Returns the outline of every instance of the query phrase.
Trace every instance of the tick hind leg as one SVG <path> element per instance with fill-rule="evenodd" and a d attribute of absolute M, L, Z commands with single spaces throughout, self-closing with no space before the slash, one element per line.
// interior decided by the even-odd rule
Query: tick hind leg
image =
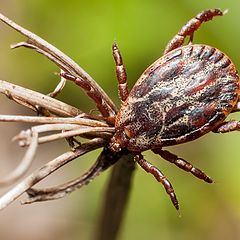
<path fill-rule="evenodd" d="M 200 169 L 196 168 L 191 164 L 187 162 L 187 161 L 183 159 L 178 157 L 177 155 L 173 154 L 168 151 L 160 149 L 154 149 L 153 152 L 160 155 L 162 158 L 174 164 L 178 167 L 186 171 L 191 173 L 198 178 L 203 180 L 208 183 L 212 183 L 214 181 L 202 171 Z"/>
<path fill-rule="evenodd" d="M 124 102 L 128 96 L 129 92 L 128 89 L 127 76 L 125 68 L 123 64 L 122 57 L 119 49 L 116 43 L 115 42 L 112 46 L 112 53 L 115 61 L 116 67 L 116 72 L 118 83 L 118 90 L 121 101 L 123 101 Z"/>
<path fill-rule="evenodd" d="M 240 121 L 236 120 L 229 120 L 231 121 L 226 121 L 217 126 L 216 128 L 212 130 L 213 132 L 218 133 L 225 133 L 235 131 L 240 131 Z M 239 99 L 235 106 L 233 110 L 231 111 L 234 112 L 239 112 L 240 110 L 240 102 Z"/>
<path fill-rule="evenodd" d="M 210 20 L 214 17 L 217 16 L 221 16 L 225 13 L 218 9 L 208 9 L 210 10 L 205 10 L 199 13 L 196 17 L 189 20 L 181 29 L 172 39 L 167 45 L 165 49 L 164 54 L 165 54 L 170 51 L 183 45 L 185 39 L 188 35 L 190 38 L 190 43 L 193 39 L 193 35 L 196 30 L 200 27 L 203 22 L 206 22 Z"/>
<path fill-rule="evenodd" d="M 170 197 L 173 204 L 178 211 L 179 207 L 179 206 L 177 198 L 173 188 L 171 184 L 161 171 L 143 158 L 144 157 L 140 154 L 136 154 L 138 155 L 135 155 L 134 159 L 146 172 L 150 173 L 155 177 L 158 182 L 162 183 L 167 193 Z"/>
<path fill-rule="evenodd" d="M 213 132 L 218 133 L 224 133 L 234 131 L 240 131 L 240 121 L 235 120 L 231 120 L 231 121 L 224 122 L 215 129 L 214 128 Z"/>

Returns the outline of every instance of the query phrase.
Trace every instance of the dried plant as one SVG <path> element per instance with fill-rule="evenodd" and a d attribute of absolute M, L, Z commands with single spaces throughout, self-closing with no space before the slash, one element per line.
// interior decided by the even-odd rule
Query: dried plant
<path fill-rule="evenodd" d="M 131 154 L 127 151 L 122 151 L 118 153 L 112 153 L 106 146 L 115 131 L 114 124 L 114 118 L 118 110 L 114 103 L 97 83 L 77 64 L 70 58 L 53 46 L 33 33 L 25 29 L 1 14 L 0 15 L 0 20 L 8 25 L 26 37 L 26 41 L 11 45 L 11 48 L 25 47 L 34 50 L 43 55 L 56 64 L 59 68 L 59 83 L 52 93 L 46 95 L 0 80 L 0 93 L 4 94 L 10 99 L 34 111 L 36 116 L 32 116 L 0 115 L 0 122 L 23 122 L 35 124 L 27 130 L 21 131 L 15 138 L 21 147 L 28 147 L 25 154 L 19 166 L 8 175 L 0 180 L 0 186 L 4 186 L 12 184 L 21 179 L 28 170 L 34 158 L 38 145 L 61 139 L 66 139 L 69 145 L 69 151 L 57 157 L 29 175 L 0 198 L 0 210 L 6 207 L 24 193 L 27 193 L 28 198 L 22 203 L 32 203 L 38 201 L 54 200 L 65 196 L 75 190 L 88 183 L 100 173 L 119 161 L 115 167 L 110 181 L 103 210 L 98 237 L 100 239 L 106 239 L 105 235 L 112 239 L 116 234 L 120 225 L 127 200 L 134 164 Z M 103 149 L 95 164 L 84 174 L 78 178 L 63 184 L 53 187 L 44 189 L 32 188 L 39 182 L 55 171 L 71 161 L 98 148 L 103 148 Z M 88 114 L 72 106 L 58 100 L 54 99 L 63 89 L 66 80 L 63 76 L 63 74 L 71 76 L 79 80 L 77 83 L 95 103 L 101 115 L 94 115 Z M 75 138 L 79 136 L 86 139 L 83 144 Z M 109 210 L 109 206 L 113 209 L 119 208 L 120 210 L 114 215 L 114 211 Z M 113 187 L 118 185 L 117 191 Z M 123 177 L 124 181 L 118 181 Z"/>

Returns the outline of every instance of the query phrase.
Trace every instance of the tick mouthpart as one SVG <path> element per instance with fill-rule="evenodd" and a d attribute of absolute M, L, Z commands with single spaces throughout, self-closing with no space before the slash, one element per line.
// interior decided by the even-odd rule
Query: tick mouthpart
<path fill-rule="evenodd" d="M 123 128 L 118 128 L 113 136 L 110 141 L 109 147 L 111 151 L 116 152 L 120 152 L 123 148 L 127 148 L 129 143 L 129 139 L 126 134 L 123 130 Z"/>
<path fill-rule="evenodd" d="M 123 149 L 121 149 L 121 145 L 119 143 L 115 142 L 114 142 L 112 143 L 111 143 L 109 147 L 111 151 L 115 152 L 119 152 Z"/>

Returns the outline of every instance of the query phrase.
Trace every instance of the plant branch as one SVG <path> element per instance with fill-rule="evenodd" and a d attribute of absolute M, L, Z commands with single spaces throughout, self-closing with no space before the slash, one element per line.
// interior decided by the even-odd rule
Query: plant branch
<path fill-rule="evenodd" d="M 30 145 L 25 156 L 29 155 L 30 150 L 31 161 L 35 152 L 37 144 L 42 141 L 44 137 L 38 139 L 38 133 L 52 129 L 65 130 L 62 133 L 46 136 L 44 141 L 51 138 L 58 139 L 63 137 L 76 136 L 76 134 L 84 134 L 85 138 L 92 137 L 90 141 L 82 144 L 73 151 L 69 151 L 61 155 L 34 172 L 0 198 L 0 209 L 3 209 L 24 193 L 27 192 L 29 197 L 27 202 L 31 202 L 45 200 L 54 199 L 63 196 L 81 186 L 91 180 L 102 171 L 106 169 L 118 161 L 113 170 L 107 190 L 103 209 L 101 215 L 101 219 L 96 238 L 98 240 L 112 240 L 116 238 L 119 231 L 127 204 L 131 183 L 132 176 L 135 166 L 131 153 L 112 153 L 108 148 L 104 148 L 98 159 L 95 166 L 88 172 L 81 177 L 64 184 L 52 188 L 42 189 L 33 189 L 32 187 L 62 166 L 76 158 L 88 152 L 101 147 L 106 146 L 115 129 L 105 123 L 104 118 L 85 114 L 76 108 L 50 97 L 54 97 L 61 91 L 66 81 L 62 79 L 54 91 L 47 96 L 19 86 L 0 80 L 0 93 L 4 94 L 9 98 L 20 104 L 29 108 L 38 113 L 42 110 L 44 114 L 48 118 L 40 117 L 16 116 L 0 115 L 0 121 L 11 121 L 35 123 L 47 125 L 35 126 L 19 135 L 15 139 L 20 141 L 20 145 Z M 50 44 L 36 35 L 18 25 L 0 13 L 0 20 L 27 37 L 27 41 L 12 45 L 12 48 L 21 47 L 26 47 L 34 50 L 42 54 L 60 67 L 61 74 L 67 73 L 86 84 L 81 86 L 92 100 L 98 100 L 97 105 L 103 117 L 111 117 L 106 119 L 110 124 L 110 119 L 114 119 L 118 110 L 112 101 L 97 83 L 79 66 L 70 58 Z M 25 159 L 21 166 L 25 172 L 29 165 L 30 161 Z M 71 131 L 76 131 L 73 134 L 68 135 Z M 15 174 L 16 179 L 20 174 Z M 76 141 L 73 137 L 72 142 Z M 95 138 L 98 136 L 102 138 Z"/>
<path fill-rule="evenodd" d="M 1 80 L 0 81 L 0 93 L 6 95 L 9 99 L 13 100 L 19 104 L 29 108 L 37 112 L 37 106 L 41 107 L 48 110 L 51 113 L 61 117 L 73 117 L 81 114 L 82 112 L 78 109 L 72 106 L 55 99 L 40 93 L 11 83 Z"/>
<path fill-rule="evenodd" d="M 57 123 L 68 124 L 73 124 L 86 126 L 99 127 L 108 127 L 108 125 L 106 123 L 95 120 L 83 118 L 84 117 L 77 117 L 73 118 L 69 117 L 65 118 L 57 117 L 29 116 L 9 115 L 0 115 L 0 122 L 18 122 L 46 124 L 46 123 L 59 124 Z"/>
<path fill-rule="evenodd" d="M 135 169 L 135 163 L 133 160 L 133 155 L 130 153 L 122 156 L 113 168 L 106 191 L 106 194 L 103 203 L 103 205 L 99 220 L 98 228 L 95 235 L 93 239 L 96 240 L 113 240 L 117 239 L 118 234 L 122 225 L 124 214 L 126 210 L 129 198 L 131 187 L 133 174 Z"/>
<path fill-rule="evenodd" d="M 98 158 L 94 165 L 84 174 L 82 176 L 63 184 L 53 187 L 42 189 L 36 189 L 32 188 L 27 191 L 29 198 L 23 203 L 32 203 L 38 201 L 54 200 L 60 198 L 64 197 L 82 186 L 87 184 L 100 174 L 102 172 L 107 169 L 111 166 L 116 162 L 117 162 L 122 155 L 122 154 L 117 153 L 113 155 L 115 156 L 109 154 L 109 150 L 106 148 L 104 148 Z"/>
<path fill-rule="evenodd" d="M 81 136 L 92 133 L 96 138 L 98 135 L 99 134 L 102 138 L 105 134 L 105 138 L 107 136 L 108 138 L 111 137 L 113 132 L 114 132 L 114 128 L 100 127 L 78 127 L 75 129 L 70 130 L 55 134 L 52 134 L 48 136 L 44 136 L 39 138 L 38 141 L 39 144 L 44 143 L 45 143 L 57 140 L 64 138 L 67 138 L 77 136 Z M 37 127 L 32 127 L 36 129 Z M 54 126 L 56 125 L 55 123 Z M 62 128 L 64 127 L 59 127 Z M 66 125 L 65 123 L 64 125 Z M 34 130 L 36 131 L 38 130 Z M 44 126 L 45 128 L 45 125 Z"/>
<path fill-rule="evenodd" d="M 107 109 L 106 110 L 109 116 L 113 116 L 117 113 L 117 109 L 115 105 L 112 101 L 99 85 L 94 81 L 92 77 L 81 68 L 81 67 L 65 54 L 58 49 L 41 38 L 35 34 L 31 32 L 20 26 L 0 13 L 0 20 L 2 21 L 20 33 L 28 38 L 27 43 L 23 42 L 13 46 L 14 47 L 24 46 L 30 48 L 34 49 L 47 57 L 56 64 L 63 70 L 68 73 L 76 77 L 84 79 L 94 91 L 96 91 L 100 93 L 102 97 L 103 103 L 107 103 L 105 105 Z"/>
<path fill-rule="evenodd" d="M 19 165 L 8 175 L 1 179 L 0 180 L 0 187 L 3 187 L 11 184 L 17 181 L 18 180 L 26 173 L 30 166 L 35 156 L 38 144 L 38 134 L 35 132 L 32 133 L 31 141 L 30 145 L 23 158 Z"/>
<path fill-rule="evenodd" d="M 63 89 L 66 83 L 66 78 L 65 80 L 62 76 L 60 80 L 60 81 L 56 87 L 55 87 L 54 91 L 53 91 L 47 95 L 53 98 L 55 98 Z M 61 72 L 63 72 L 62 69 Z"/>
<path fill-rule="evenodd" d="M 2 210 L 19 197 L 25 192 L 33 186 L 64 165 L 69 162 L 80 156 L 81 156 L 88 152 L 103 146 L 104 144 L 104 140 L 102 139 L 97 138 L 92 140 L 91 140 L 87 143 L 83 144 L 79 147 L 74 150 L 76 151 L 69 151 L 63 154 L 49 162 L 39 169 L 35 171 L 30 175 L 19 183 L 19 184 L 14 187 L 8 192 L 0 198 L 0 210 Z"/>

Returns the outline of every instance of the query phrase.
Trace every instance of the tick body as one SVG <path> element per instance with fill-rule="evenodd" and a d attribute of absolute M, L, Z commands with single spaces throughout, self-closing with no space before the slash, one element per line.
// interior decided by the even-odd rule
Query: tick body
<path fill-rule="evenodd" d="M 87 85 L 85 79 L 78 79 L 66 73 L 61 75 L 66 78 L 72 80 L 84 89 L 95 102 L 97 107 L 108 123 L 115 123 L 115 133 L 106 147 L 109 153 L 123 155 L 125 151 L 132 152 L 135 161 L 147 172 L 153 175 L 163 185 L 175 208 L 179 208 L 177 197 L 170 182 L 160 170 L 144 159 L 141 153 L 146 150 L 151 150 L 169 162 L 201 179 L 208 183 L 213 183 L 212 179 L 202 171 L 183 159 L 163 149 L 165 147 L 191 141 L 196 139 L 211 131 L 218 133 L 240 130 L 240 122 L 235 120 L 224 121 L 231 112 L 240 111 L 240 82 L 236 68 L 228 56 L 221 51 L 211 46 L 200 44 L 192 44 L 194 32 L 204 23 L 215 17 L 225 15 L 220 9 L 210 9 L 201 12 L 187 22 L 166 46 L 164 55 L 147 68 L 129 93 L 126 72 L 117 44 L 113 44 L 112 50 L 116 66 L 119 93 L 122 103 L 119 111 L 113 116 L 105 106 L 100 93 Z M 184 40 L 189 36 L 189 43 L 184 46 Z"/>
<path fill-rule="evenodd" d="M 236 121 L 225 122 L 226 117 L 233 111 L 239 111 L 239 105 L 240 83 L 237 71 L 231 60 L 221 51 L 213 47 L 201 44 L 192 44 L 194 32 L 200 27 L 203 22 L 207 22 L 216 16 L 221 16 L 225 13 L 217 9 L 210 9 L 200 13 L 194 18 L 190 19 L 170 41 L 165 48 L 164 55 L 147 68 L 131 90 L 127 98 L 122 93 L 127 91 L 119 87 L 119 93 L 123 103 L 116 117 L 115 126 L 116 132 L 111 140 L 110 148 L 114 153 L 126 148 L 135 153 L 135 161 L 146 171 L 152 174 L 158 181 L 162 183 L 175 208 L 179 208 L 178 201 L 171 184 L 161 171 L 143 158 L 141 151 L 150 150 L 159 155 L 164 159 L 174 164 L 180 168 L 209 183 L 213 182 L 211 178 L 202 171 L 183 159 L 161 148 L 194 140 L 211 131 L 224 133 L 230 131 L 240 130 L 240 123 Z M 118 63 L 117 66 L 117 74 L 119 85 L 126 81 L 126 75 L 118 73 Z M 186 37 L 189 37 L 189 43 L 185 47 L 183 44 Z M 114 57 L 117 64 L 116 49 L 115 45 Z"/>
<path fill-rule="evenodd" d="M 239 78 L 235 67 L 229 58 L 223 53 L 215 48 L 204 45 L 188 45 L 173 50 L 168 53 L 159 59 L 148 68 L 139 79 L 131 91 L 127 99 L 123 104 L 116 118 L 116 128 L 115 141 L 119 143 L 121 147 L 126 147 L 132 151 L 142 151 L 150 149 L 156 149 L 193 140 L 211 131 L 219 126 L 233 109 L 238 101 L 239 87 Z"/>

